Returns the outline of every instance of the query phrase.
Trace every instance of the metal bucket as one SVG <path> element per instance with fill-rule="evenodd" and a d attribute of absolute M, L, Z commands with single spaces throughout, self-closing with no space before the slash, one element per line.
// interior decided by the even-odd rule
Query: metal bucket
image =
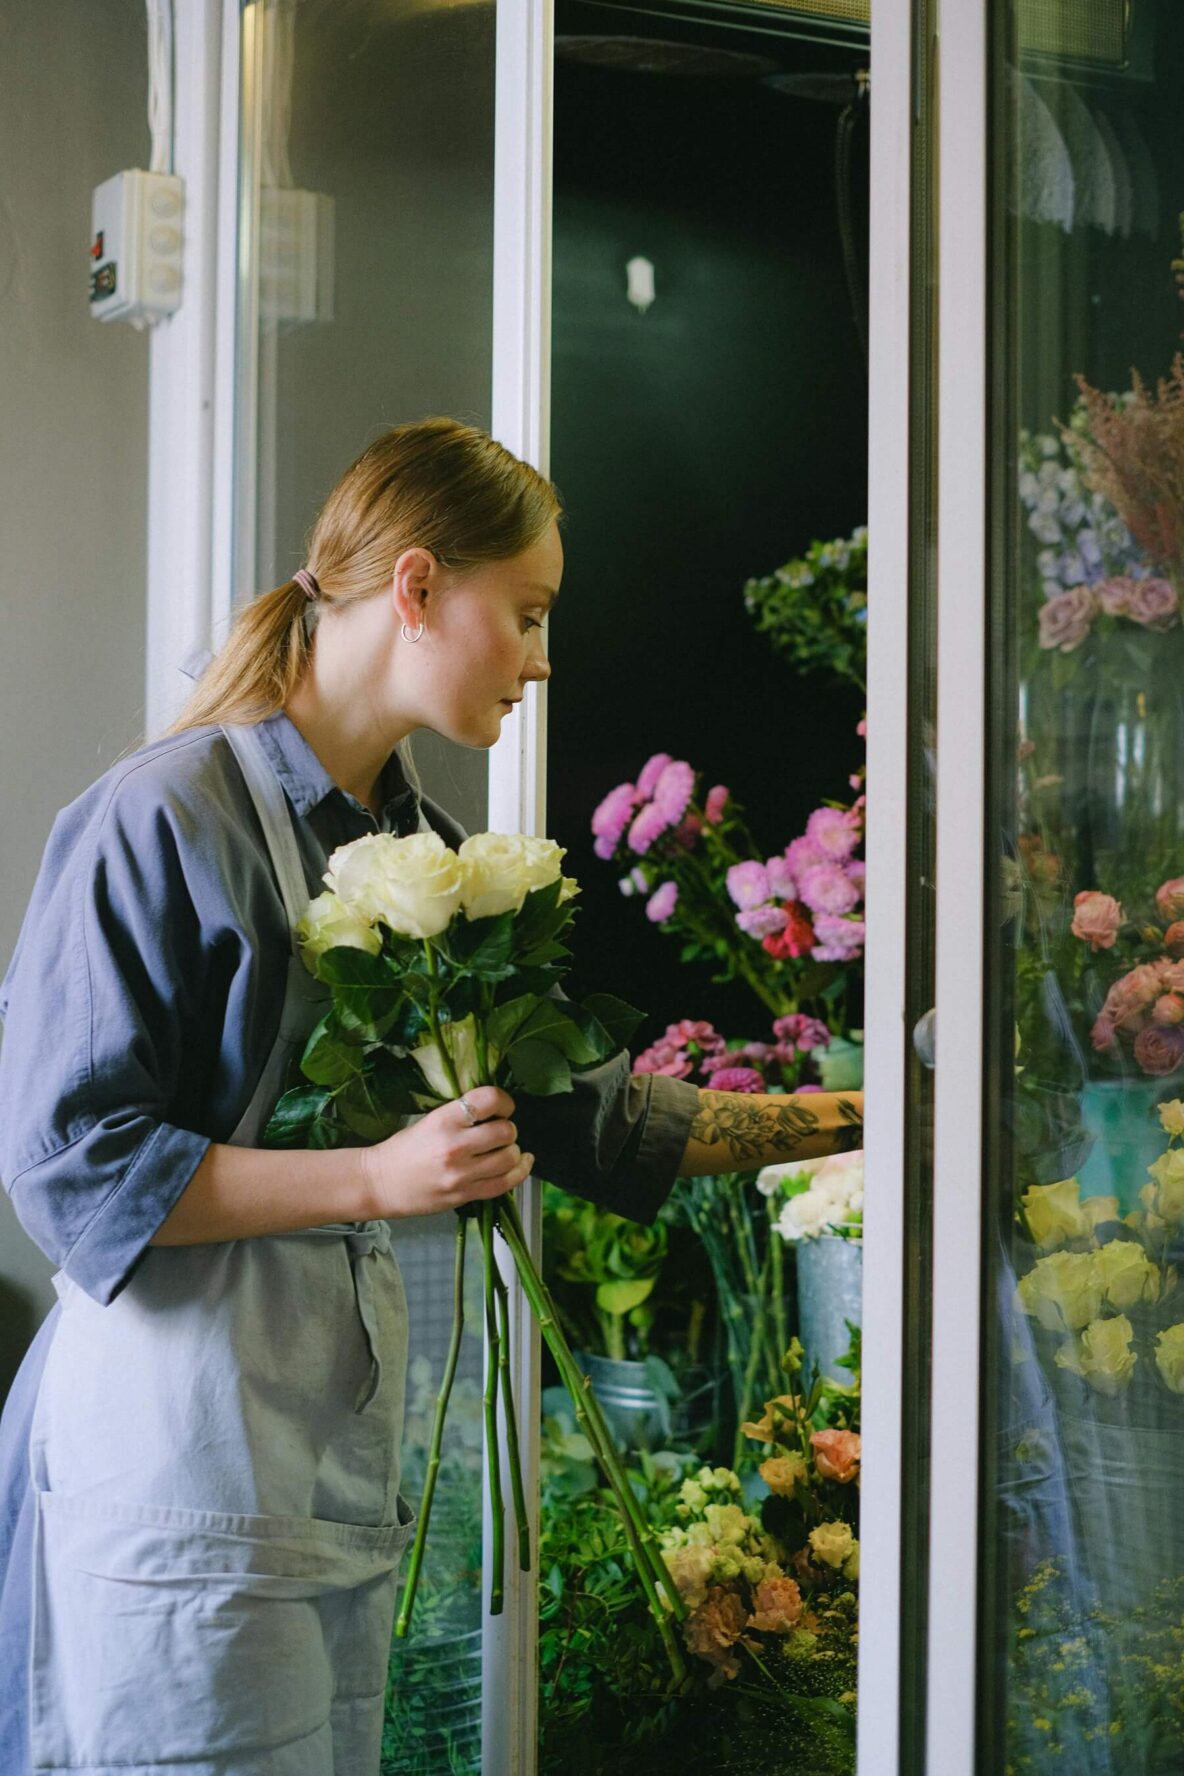
<path fill-rule="evenodd" d="M 826 1234 L 796 1241 L 796 1255 L 800 1336 L 805 1353 L 805 1375 L 807 1379 L 815 1362 L 823 1375 L 847 1385 L 853 1381 L 851 1371 L 838 1367 L 838 1359 L 845 1355 L 850 1345 L 850 1335 L 844 1322 L 862 1325 L 862 1241 Z"/>
<path fill-rule="evenodd" d="M 690 1442 L 710 1431 L 718 1415 L 719 1380 L 706 1369 L 694 1369 L 685 1376 L 682 1396 L 671 1403 L 652 1386 L 644 1361 L 612 1359 L 575 1349 L 572 1353 L 579 1367 L 587 1375 L 608 1424 L 627 1449 L 654 1451 L 675 1442 Z"/>

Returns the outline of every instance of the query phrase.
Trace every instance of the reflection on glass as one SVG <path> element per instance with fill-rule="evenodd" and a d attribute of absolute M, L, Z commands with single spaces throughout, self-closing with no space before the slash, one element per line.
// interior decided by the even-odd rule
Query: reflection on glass
<path fill-rule="evenodd" d="M 991 818 L 1000 842 L 989 947 L 991 1255 L 997 1313 L 987 1395 L 994 1424 L 988 1466 L 982 1770 L 1086 1776 L 1165 1776 L 1184 1767 L 1184 935 L 1184 367 L 1180 360 L 1179 208 L 1184 198 L 1177 97 L 1184 68 L 1184 16 L 1170 3 L 1078 7 L 1059 29 L 1036 0 L 1016 0 L 1000 12 L 996 58 L 993 481 L 995 564 Z"/>

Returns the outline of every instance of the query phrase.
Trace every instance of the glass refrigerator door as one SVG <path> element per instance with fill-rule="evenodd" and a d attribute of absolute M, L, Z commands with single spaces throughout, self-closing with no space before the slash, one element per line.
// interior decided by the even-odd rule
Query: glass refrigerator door
<path fill-rule="evenodd" d="M 1165 0 L 1071 6 L 1016 0 L 993 6 L 958 0 L 942 8 L 941 437 L 938 789 L 938 1002 L 928 1769 L 935 1775 L 1167 1776 L 1184 1765 L 1184 989 L 1184 370 L 1179 354 L 1184 153 L 1179 130 L 1184 14 Z"/>

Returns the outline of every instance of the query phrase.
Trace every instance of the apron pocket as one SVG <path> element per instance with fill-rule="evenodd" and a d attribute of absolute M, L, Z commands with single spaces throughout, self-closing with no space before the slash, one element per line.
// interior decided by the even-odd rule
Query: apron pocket
<path fill-rule="evenodd" d="M 272 1753 L 326 1731 L 336 1688 L 355 1657 L 368 1671 L 387 1659 L 390 1624 L 372 1609 L 358 1612 L 358 1633 L 344 1645 L 339 1627 L 348 1593 L 393 1595 L 395 1570 L 415 1527 L 409 1512 L 393 1525 L 372 1527 L 299 1517 L 270 1517 L 104 1502 L 39 1490 L 36 1518 L 30 1738 L 34 1767 L 139 1766 Z"/>

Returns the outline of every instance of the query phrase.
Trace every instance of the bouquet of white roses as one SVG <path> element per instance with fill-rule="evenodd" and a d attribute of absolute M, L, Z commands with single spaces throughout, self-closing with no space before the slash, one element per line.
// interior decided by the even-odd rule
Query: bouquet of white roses
<path fill-rule="evenodd" d="M 323 1147 L 384 1140 L 413 1118 L 485 1084 L 541 1096 L 572 1091 L 572 1073 L 605 1060 L 626 1045 L 643 1014 L 609 995 L 592 995 L 580 1005 L 557 993 L 571 953 L 560 939 L 571 921 L 578 885 L 560 872 L 564 851 L 552 841 L 523 835 L 475 834 L 452 851 L 436 833 L 367 836 L 333 852 L 325 878 L 327 890 L 312 901 L 296 930 L 307 966 L 333 990 L 330 1006 L 308 1039 L 300 1064 L 303 1080 L 281 1097 L 265 1134 L 268 1145 Z M 530 1570 L 529 1535 L 510 1376 L 508 1294 L 495 1256 L 494 1233 L 504 1241 L 589 1441 L 614 1491 L 646 1597 L 678 1678 L 685 1668 L 668 1617 L 685 1615 L 680 1599 L 658 1597 L 665 1569 L 596 1401 L 569 1350 L 544 1282 L 532 1258 L 512 1193 L 458 1210 L 452 1339 L 437 1404 L 417 1532 L 395 1633 L 406 1635 L 426 1537 L 446 1413 L 462 1337 L 464 1244 L 470 1220 L 477 1221 L 482 1242 L 488 1355 L 484 1407 L 493 1521 L 491 1612 L 501 1611 L 503 1594 L 503 1503 L 497 1435 L 498 1400 L 502 1408 L 521 1567 Z"/>

